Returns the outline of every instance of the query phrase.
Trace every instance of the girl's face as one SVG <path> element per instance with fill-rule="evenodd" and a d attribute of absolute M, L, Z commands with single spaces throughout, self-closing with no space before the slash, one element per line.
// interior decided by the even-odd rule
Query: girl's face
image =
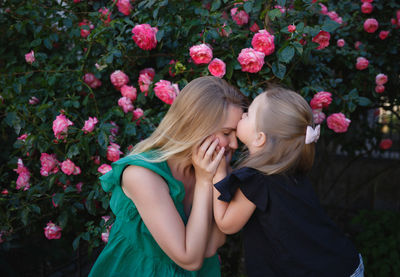
<path fill-rule="evenodd" d="M 219 139 L 219 144 L 216 150 L 219 151 L 220 147 L 225 147 L 225 155 L 229 161 L 230 160 L 234 152 L 238 147 L 238 144 L 236 136 L 236 131 L 238 123 L 243 114 L 243 110 L 239 107 L 235 105 L 229 105 L 226 119 L 221 128 L 221 129 L 213 134 Z"/>

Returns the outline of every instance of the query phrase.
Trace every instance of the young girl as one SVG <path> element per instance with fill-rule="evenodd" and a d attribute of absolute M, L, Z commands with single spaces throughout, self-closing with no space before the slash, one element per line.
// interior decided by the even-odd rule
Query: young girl
<path fill-rule="evenodd" d="M 322 276 L 326 277 L 351 276 L 363 276 L 363 266 L 361 257 L 353 245 L 337 228 L 323 211 L 310 184 L 305 175 L 313 164 L 315 143 L 319 136 L 319 126 L 314 128 L 312 111 L 307 102 L 297 93 L 281 88 L 272 88 L 256 97 L 248 109 L 248 113 L 244 113 L 237 127 L 237 136 L 248 148 L 248 157 L 242 161 L 238 168 L 226 177 L 226 162 L 222 161 L 214 178 L 215 185 L 214 194 L 214 215 L 216 223 L 222 232 L 230 234 L 243 230 L 246 269 L 249 276 L 289 276 Z"/>

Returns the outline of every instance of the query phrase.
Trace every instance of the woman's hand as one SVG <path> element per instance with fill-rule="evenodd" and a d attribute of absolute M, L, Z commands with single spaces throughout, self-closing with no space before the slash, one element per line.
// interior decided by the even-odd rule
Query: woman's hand
<path fill-rule="evenodd" d="M 223 146 L 215 156 L 214 154 L 217 146 L 219 142 L 218 138 L 214 138 L 214 136 L 210 136 L 199 146 L 195 147 L 193 151 L 192 158 L 192 162 L 195 169 L 195 173 L 197 182 L 204 181 L 212 182 L 212 180 L 220 163 L 224 156 L 223 156 L 225 149 Z"/>

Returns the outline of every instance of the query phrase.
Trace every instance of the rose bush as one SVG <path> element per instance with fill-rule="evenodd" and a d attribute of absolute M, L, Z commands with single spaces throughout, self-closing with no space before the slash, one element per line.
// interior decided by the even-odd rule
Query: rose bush
<path fill-rule="evenodd" d="M 176 1 L 169 0 L 119 1 L 27 1 L 9 0 L 0 8 L 1 36 L 7 43 L 0 46 L 0 82 L 2 89 L 0 96 L 1 137 L 5 149 L 0 153 L 1 202 L 0 219 L 1 245 L 17 245 L 24 235 L 43 238 L 43 228 L 54 239 L 67 241 L 76 249 L 83 240 L 91 247 L 101 246 L 106 239 L 113 219 L 108 206 L 109 197 L 101 188 L 98 178 L 110 169 L 110 164 L 129 152 L 132 146 L 150 134 L 184 86 L 197 76 L 212 75 L 225 79 L 251 98 L 263 91 L 268 83 L 280 83 L 296 90 L 312 105 L 316 123 L 321 123 L 321 135 L 350 153 L 361 150 L 379 149 L 380 141 L 385 138 L 376 114 L 372 125 L 365 121 L 371 111 L 379 107 L 390 110 L 398 104 L 399 70 L 398 55 L 400 16 L 400 4 L 394 0 L 369 2 L 368 7 L 360 1 L 315 1 L 309 0 L 279 1 Z M 364 128 L 363 137 L 369 144 L 359 143 L 359 128 Z M 106 224 L 100 217 L 111 215 Z"/>

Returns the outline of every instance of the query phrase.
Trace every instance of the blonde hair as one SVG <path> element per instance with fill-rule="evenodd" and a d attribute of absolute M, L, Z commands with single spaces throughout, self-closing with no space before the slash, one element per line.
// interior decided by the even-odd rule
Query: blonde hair
<path fill-rule="evenodd" d="M 260 102 L 256 111 L 256 129 L 266 134 L 267 140 L 265 147 L 244 159 L 239 165 L 239 167 L 252 167 L 268 175 L 288 172 L 295 173 L 304 173 L 310 170 L 314 161 L 315 143 L 305 144 L 305 137 L 307 126 L 314 127 L 312 110 L 308 104 L 302 96 L 293 91 L 278 87 L 272 87 L 260 95 L 262 101 Z"/>
<path fill-rule="evenodd" d="M 151 157 L 151 162 L 159 162 L 167 160 L 172 157 L 179 159 L 188 159 L 191 157 L 192 147 L 201 143 L 205 138 L 218 130 L 226 119 L 227 112 L 229 105 L 236 105 L 240 107 L 244 105 L 246 100 L 243 94 L 237 89 L 230 85 L 225 81 L 219 78 L 210 76 L 205 76 L 193 80 L 183 88 L 158 126 L 151 136 L 137 144 L 129 155 L 139 154 L 147 151 L 156 150 L 156 154 Z"/>

